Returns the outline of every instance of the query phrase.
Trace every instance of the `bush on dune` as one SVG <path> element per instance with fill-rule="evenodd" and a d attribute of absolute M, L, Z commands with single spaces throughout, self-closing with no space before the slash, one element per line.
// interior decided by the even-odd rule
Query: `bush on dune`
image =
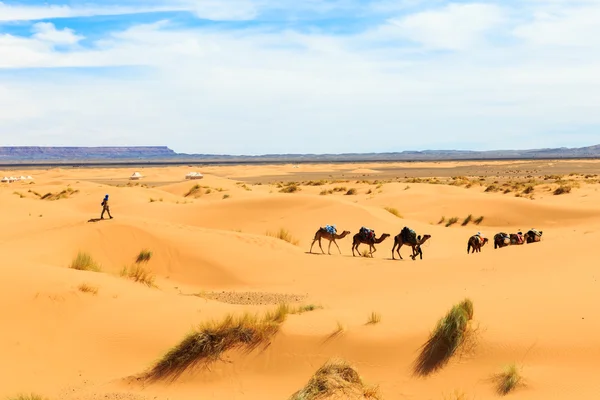
<path fill-rule="evenodd" d="M 367 385 L 362 379 L 359 374 L 349 363 L 344 360 L 338 359 L 332 359 L 319 368 L 304 387 L 290 396 L 288 400 L 311 400 L 329 398 L 335 396 L 343 395 L 345 399 L 381 399 L 378 388 L 374 386 Z"/>
<path fill-rule="evenodd" d="M 100 272 L 101 269 L 98 263 L 87 253 L 83 252 L 79 252 L 75 259 L 71 263 L 70 268 L 78 270 L 87 271 Z"/>
<path fill-rule="evenodd" d="M 434 330 L 430 335 L 428 340 L 422 348 L 421 352 L 415 364 L 415 374 L 423 376 L 427 375 L 443 367 L 456 352 L 466 340 L 469 334 L 469 323 L 473 317 L 474 310 L 472 300 L 466 299 L 451 308 L 444 317 L 439 320 Z"/>
<path fill-rule="evenodd" d="M 9 397 L 8 396 L 7 400 L 48 400 L 48 399 L 37 394 L 18 394 L 20 395 Z"/>
<path fill-rule="evenodd" d="M 494 378 L 496 381 L 496 388 L 497 392 L 501 395 L 506 395 L 513 391 L 522 384 L 522 378 L 515 364 L 511 364 L 506 367 L 502 373 L 497 374 Z"/>
<path fill-rule="evenodd" d="M 279 330 L 280 326 L 285 320 L 289 312 L 289 307 L 281 305 L 275 311 L 269 312 L 261 317 L 247 313 L 237 317 L 229 315 L 222 321 L 205 323 L 196 330 L 187 335 L 180 343 L 165 354 L 146 375 L 146 380 L 153 381 L 165 379 L 174 380 L 186 371 L 199 365 L 208 365 L 219 360 L 224 352 L 235 349 L 242 349 L 249 352 L 268 342 Z"/>
<path fill-rule="evenodd" d="M 281 228 L 279 230 L 275 232 L 268 231 L 267 230 L 266 235 L 272 237 L 282 240 L 294 245 L 298 245 L 299 244 L 299 240 L 293 237 L 287 229 Z"/>

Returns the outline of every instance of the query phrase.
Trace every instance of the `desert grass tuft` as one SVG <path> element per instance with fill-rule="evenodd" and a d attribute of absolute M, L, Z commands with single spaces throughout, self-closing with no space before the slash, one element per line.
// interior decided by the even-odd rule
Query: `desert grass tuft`
<path fill-rule="evenodd" d="M 381 399 L 378 387 L 366 385 L 357 371 L 349 363 L 344 360 L 338 359 L 331 359 L 319 368 L 304 387 L 290 396 L 288 400 L 312 400 L 328 398 L 334 398 L 334 396 L 342 396 L 346 399 Z"/>
<path fill-rule="evenodd" d="M 354 188 L 349 189 L 346 193 L 346 195 L 357 195 L 358 193 L 356 189 Z"/>
<path fill-rule="evenodd" d="M 471 221 L 473 217 L 470 213 L 461 224 L 463 226 L 467 226 Z"/>
<path fill-rule="evenodd" d="M 480 225 L 483 221 L 484 220 L 484 216 L 482 216 L 478 217 L 478 218 L 474 220 L 474 222 L 476 225 Z"/>
<path fill-rule="evenodd" d="M 290 314 L 302 314 L 306 312 L 314 311 L 319 309 L 323 309 L 323 307 L 319 305 L 312 304 L 308 304 L 308 305 L 299 306 L 290 310 Z"/>
<path fill-rule="evenodd" d="M 385 207 L 385 210 L 399 218 L 402 218 L 402 216 L 396 208 L 390 207 Z"/>
<path fill-rule="evenodd" d="M 79 252 L 76 257 L 71 263 L 70 268 L 78 270 L 85 271 L 100 272 L 101 270 L 100 265 L 87 253 L 83 252 Z"/>
<path fill-rule="evenodd" d="M 197 185 L 192 186 L 184 196 L 185 197 L 194 197 L 196 198 L 201 196 L 202 194 L 202 188 L 199 184 L 195 184 Z"/>
<path fill-rule="evenodd" d="M 572 188 L 571 186 L 564 185 L 560 185 L 554 192 L 553 191 L 554 195 L 558 195 L 567 194 L 571 192 Z"/>
<path fill-rule="evenodd" d="M 367 325 L 371 325 L 378 324 L 380 321 L 381 323 L 381 316 L 380 314 L 373 311 L 369 316 L 367 323 Z"/>
<path fill-rule="evenodd" d="M 35 394 L 31 393 L 33 394 L 21 394 L 14 396 L 8 397 L 7 400 L 48 400 L 47 398 L 40 396 L 42 395 Z"/>
<path fill-rule="evenodd" d="M 144 250 L 141 250 L 136 259 L 136 263 L 149 262 L 152 257 L 153 253 L 150 251 L 146 249 L 142 249 Z"/>
<path fill-rule="evenodd" d="M 504 371 L 498 374 L 494 377 L 496 381 L 496 389 L 499 395 L 506 395 L 513 391 L 522 384 L 522 377 L 516 365 L 514 363 L 505 367 Z"/>
<path fill-rule="evenodd" d="M 458 217 L 453 217 L 447 221 L 445 227 L 449 227 L 455 224 L 459 221 Z"/>
<path fill-rule="evenodd" d="M 429 339 L 422 347 L 421 352 L 416 361 L 414 373 L 418 375 L 425 376 L 443 367 L 465 341 L 469 333 L 469 321 L 472 320 L 474 310 L 472 300 L 466 299 L 451 308 L 444 317 L 439 320 L 434 330 L 430 335 Z"/>
<path fill-rule="evenodd" d="M 207 366 L 221 359 L 222 354 L 227 351 L 235 349 L 243 349 L 247 352 L 251 352 L 262 344 L 268 344 L 269 340 L 279 331 L 280 326 L 284 321 L 289 311 L 288 306 L 282 305 L 275 310 L 267 313 L 262 317 L 247 313 L 237 317 L 229 315 L 219 322 L 213 321 L 203 324 L 196 330 L 188 334 L 181 342 L 166 353 L 145 376 L 146 380 L 152 381 L 165 380 L 174 380 L 190 369 L 202 365 Z"/>
<path fill-rule="evenodd" d="M 281 228 L 279 230 L 275 232 L 267 231 L 266 235 L 272 237 L 282 240 L 294 245 L 298 245 L 299 244 L 299 240 L 293 237 L 287 229 Z"/>
<path fill-rule="evenodd" d="M 78 286 L 78 290 L 84 293 L 89 293 L 94 295 L 98 294 L 98 287 L 93 286 L 86 283 L 83 283 Z"/>
<path fill-rule="evenodd" d="M 144 284 L 150 287 L 154 287 L 155 276 L 151 271 L 144 266 L 140 264 L 136 264 L 129 267 L 125 266 L 121 272 L 121 276 L 128 278 L 136 282 Z"/>

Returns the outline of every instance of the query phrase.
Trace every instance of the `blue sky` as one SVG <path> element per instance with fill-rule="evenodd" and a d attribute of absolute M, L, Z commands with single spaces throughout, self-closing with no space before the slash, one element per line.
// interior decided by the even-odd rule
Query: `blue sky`
<path fill-rule="evenodd" d="M 478 149 L 583 146 L 600 142 L 600 0 L 443 1 L 439 0 L 91 0 L 0 1 L 0 145 L 166 145 L 179 152 L 234 154 L 367 152 L 436 149 Z"/>

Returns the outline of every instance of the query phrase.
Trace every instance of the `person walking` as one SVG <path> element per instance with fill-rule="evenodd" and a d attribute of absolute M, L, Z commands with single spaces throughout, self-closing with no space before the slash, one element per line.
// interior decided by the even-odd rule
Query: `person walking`
<path fill-rule="evenodd" d="M 101 215 L 101 219 L 104 219 L 104 213 L 107 212 L 110 219 L 114 219 L 113 218 L 110 212 L 109 203 L 108 205 L 109 196 L 110 195 L 106 194 L 101 204 L 103 208 L 102 211 Z"/>

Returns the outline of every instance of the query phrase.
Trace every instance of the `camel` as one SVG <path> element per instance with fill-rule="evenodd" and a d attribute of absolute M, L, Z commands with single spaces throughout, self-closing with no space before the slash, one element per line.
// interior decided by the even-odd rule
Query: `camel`
<path fill-rule="evenodd" d="M 533 233 L 533 230 L 529 230 L 524 236 L 525 240 L 523 241 L 527 243 L 527 244 L 531 243 L 540 242 L 543 234 L 543 231 L 536 231 L 539 232 L 539 235 L 536 235 L 534 231 Z"/>
<path fill-rule="evenodd" d="M 401 260 L 403 259 L 400 253 L 400 249 L 403 245 L 412 246 L 413 253 L 410 257 L 415 261 L 416 255 L 420 255 L 422 260 L 422 251 L 420 247 L 421 245 L 431 238 L 431 235 L 425 234 L 421 240 L 420 235 L 416 243 L 403 243 L 402 232 L 394 237 L 394 245 L 392 249 L 392 259 L 395 260 L 394 251 L 396 250 Z"/>
<path fill-rule="evenodd" d="M 494 237 L 494 247 L 495 249 L 505 247 L 511 245 L 511 240 L 509 235 L 508 238 L 504 232 L 499 232 L 501 233 L 497 233 Z"/>
<path fill-rule="evenodd" d="M 391 234 L 384 233 L 378 238 L 373 237 L 373 239 L 368 239 L 364 237 L 361 233 L 358 233 L 353 236 L 352 252 L 354 258 L 355 254 L 355 248 L 360 257 L 360 252 L 358 252 L 358 248 L 360 244 L 368 244 L 370 251 L 370 256 L 373 257 L 373 254 L 376 250 L 373 244 L 378 244 L 384 241 Z"/>
<path fill-rule="evenodd" d="M 473 255 L 476 252 L 481 252 L 481 248 L 490 240 L 487 238 L 482 238 L 478 235 L 474 235 L 469 238 L 468 243 L 467 251 L 468 255 L 472 247 L 473 251 Z"/>
<path fill-rule="evenodd" d="M 316 241 L 318 241 L 319 246 L 323 254 L 325 254 L 322 248 L 321 243 L 321 239 L 329 240 L 328 253 L 330 256 L 330 248 L 332 243 L 334 243 L 338 249 L 341 255 L 341 251 L 335 239 L 342 239 L 351 233 L 350 231 L 344 231 L 340 234 L 332 234 L 328 232 L 325 228 L 321 227 L 315 234 L 314 239 L 311 245 L 309 253 L 312 253 L 312 248 Z"/>
<path fill-rule="evenodd" d="M 527 237 L 523 236 L 523 240 L 520 244 L 518 238 L 519 235 L 517 234 L 512 233 L 508 236 L 510 236 L 510 244 L 513 245 L 521 245 L 525 244 L 526 238 Z"/>

